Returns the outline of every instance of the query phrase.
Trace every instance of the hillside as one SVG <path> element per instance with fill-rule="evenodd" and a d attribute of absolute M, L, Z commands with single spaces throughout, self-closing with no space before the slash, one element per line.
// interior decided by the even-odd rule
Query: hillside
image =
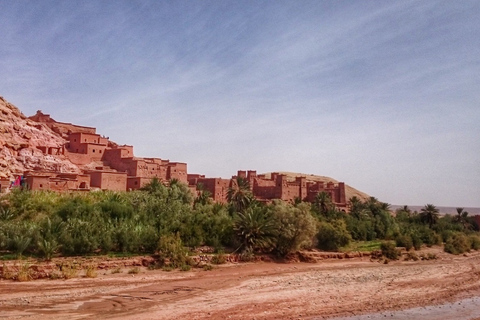
<path fill-rule="evenodd" d="M 37 148 L 38 146 L 61 147 L 67 142 L 62 136 L 56 133 L 46 125 L 27 118 L 17 107 L 0 97 L 0 178 L 13 178 L 13 176 L 21 174 L 26 170 L 41 171 L 57 171 L 65 173 L 76 173 L 80 172 L 79 168 L 64 157 L 44 154 Z"/>

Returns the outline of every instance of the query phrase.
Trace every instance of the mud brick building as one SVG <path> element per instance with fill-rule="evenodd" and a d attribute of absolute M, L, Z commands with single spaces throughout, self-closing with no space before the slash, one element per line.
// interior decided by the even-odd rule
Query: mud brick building
<path fill-rule="evenodd" d="M 200 189 L 209 191 L 213 200 L 220 203 L 226 203 L 228 190 L 236 187 L 237 177 L 245 178 L 249 183 L 252 194 L 260 201 L 267 202 L 277 199 L 292 202 L 298 199 L 313 202 L 317 194 L 321 192 L 326 192 L 338 207 L 346 207 L 345 184 L 341 182 L 337 184 L 330 182 L 315 182 L 309 181 L 303 176 L 295 177 L 292 181 L 285 175 L 278 173 L 273 173 L 267 177 L 266 175 L 257 175 L 257 171 L 238 171 L 236 175 L 229 179 L 204 177 L 204 175 L 187 173 L 187 164 L 158 158 L 134 157 L 133 146 L 125 145 L 119 145 L 109 140 L 109 138 L 96 133 L 96 128 L 80 126 L 69 123 L 55 121 L 47 114 L 38 111 L 35 115 L 28 118 L 50 128 L 64 139 L 64 145 L 41 145 L 36 148 L 43 154 L 67 159 L 79 168 L 80 173 L 62 173 L 61 170 L 50 172 L 39 172 L 31 171 L 23 173 L 27 187 L 34 190 L 73 191 L 85 191 L 97 189 L 104 190 L 120 191 L 137 190 L 149 183 L 154 177 L 166 184 L 175 179 L 182 183 L 187 184 L 194 194 L 200 192 Z M 1 185 L 3 190 L 7 187 L 8 183 L 4 181 Z"/>

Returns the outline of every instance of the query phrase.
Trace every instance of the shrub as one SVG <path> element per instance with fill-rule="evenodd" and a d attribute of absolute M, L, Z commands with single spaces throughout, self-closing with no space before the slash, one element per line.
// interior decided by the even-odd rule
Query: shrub
<path fill-rule="evenodd" d="M 63 278 L 68 279 L 74 278 L 77 274 L 78 273 L 77 266 L 73 263 L 65 263 L 60 266 L 60 270 L 62 274 Z"/>
<path fill-rule="evenodd" d="M 413 241 L 411 236 L 409 235 L 400 235 L 395 238 L 396 246 L 401 247 L 405 247 L 408 252 L 413 246 Z"/>
<path fill-rule="evenodd" d="M 453 254 L 461 254 L 470 250 L 471 246 L 469 238 L 466 235 L 462 233 L 455 233 L 449 238 L 445 244 L 444 249 L 444 251 Z"/>
<path fill-rule="evenodd" d="M 16 279 L 15 278 L 15 273 L 8 267 L 7 267 L 4 262 L 3 266 L 2 271 L 3 269 L 2 275 L 3 279 L 8 280 Z"/>
<path fill-rule="evenodd" d="M 63 278 L 63 274 L 57 271 L 55 271 L 51 273 L 48 276 L 48 278 L 51 280 L 57 280 Z"/>
<path fill-rule="evenodd" d="M 425 254 L 423 252 L 420 256 L 420 259 L 423 260 L 435 260 L 437 259 L 437 255 L 433 253 L 429 253 Z"/>
<path fill-rule="evenodd" d="M 469 239 L 471 244 L 471 249 L 475 250 L 479 250 L 480 248 L 480 237 L 477 235 L 470 235 Z"/>
<path fill-rule="evenodd" d="M 381 247 L 381 249 L 382 255 L 388 259 L 393 260 L 397 260 L 400 254 L 399 250 L 397 250 L 394 243 L 392 242 L 382 242 Z"/>
<path fill-rule="evenodd" d="M 189 271 L 191 268 L 191 266 L 186 264 L 184 266 L 183 264 L 180 268 L 180 271 Z"/>
<path fill-rule="evenodd" d="M 274 243 L 277 232 L 276 226 L 272 217 L 272 215 L 267 212 L 261 207 L 254 207 L 247 209 L 244 213 L 239 212 L 234 221 L 234 229 L 236 236 L 242 247 L 244 249 L 250 248 L 254 250 L 260 250 L 267 251 L 271 249 Z"/>
<path fill-rule="evenodd" d="M 128 272 L 128 274 L 138 274 L 140 272 L 140 268 L 138 267 L 133 267 L 135 268 L 131 268 Z"/>
<path fill-rule="evenodd" d="M 296 207 L 282 203 L 276 203 L 270 207 L 272 214 L 272 219 L 276 229 L 275 238 L 273 242 L 275 251 L 278 255 L 283 256 L 303 248 L 308 248 L 312 246 L 312 241 L 316 233 L 316 221 L 310 212 L 309 207 L 301 204 Z"/>
<path fill-rule="evenodd" d="M 29 267 L 30 267 L 28 263 L 26 263 L 21 266 L 19 271 L 18 272 L 16 279 L 21 282 L 27 281 L 31 281 L 33 279 L 31 271 Z"/>
<path fill-rule="evenodd" d="M 50 261 L 52 257 L 55 252 L 59 247 L 58 243 L 53 239 L 49 240 L 45 239 L 40 240 L 42 241 L 38 241 L 38 247 L 42 255 L 44 256 L 45 260 Z"/>
<path fill-rule="evenodd" d="M 211 263 L 218 265 L 221 264 L 225 264 L 226 262 L 226 258 L 225 254 L 221 253 L 218 254 L 213 256 L 211 260 Z"/>
<path fill-rule="evenodd" d="M 213 266 L 211 264 L 207 264 L 203 266 L 203 270 L 205 271 L 209 271 L 213 270 Z"/>
<path fill-rule="evenodd" d="M 252 249 L 250 248 L 246 248 L 239 256 L 239 260 L 243 262 L 250 262 L 255 261 L 255 255 Z"/>
<path fill-rule="evenodd" d="M 317 235 L 318 243 L 317 245 L 320 249 L 328 251 L 338 251 L 339 248 L 348 245 L 352 239 L 349 233 L 346 228 L 345 222 L 342 220 L 335 220 L 330 223 L 328 222 L 321 222 L 320 224 L 319 231 Z"/>
<path fill-rule="evenodd" d="M 164 265 L 162 268 L 163 271 L 169 272 L 174 270 L 175 268 L 172 266 L 168 265 Z"/>
<path fill-rule="evenodd" d="M 423 243 L 422 239 L 416 234 L 411 234 L 412 244 L 415 250 L 420 250 Z"/>
<path fill-rule="evenodd" d="M 123 272 L 122 271 L 120 267 L 117 267 L 111 271 L 111 274 L 115 274 Z"/>
<path fill-rule="evenodd" d="M 428 253 L 427 255 L 427 259 L 430 260 L 435 260 L 437 259 L 437 255 L 434 253 Z"/>
<path fill-rule="evenodd" d="M 413 260 L 414 261 L 418 261 L 419 259 L 418 255 L 414 252 L 407 252 L 406 256 L 405 256 L 404 260 L 407 261 Z"/>
<path fill-rule="evenodd" d="M 85 276 L 89 278 L 96 278 L 97 276 L 97 265 L 93 264 L 89 264 L 86 269 Z"/>
<path fill-rule="evenodd" d="M 166 236 L 162 236 L 159 241 L 158 248 L 159 262 L 162 266 L 167 264 L 173 268 L 177 268 L 182 266 L 186 264 L 190 264 L 191 260 L 188 256 L 188 251 L 184 248 L 180 237 L 178 233 L 173 236 L 171 235 Z"/>

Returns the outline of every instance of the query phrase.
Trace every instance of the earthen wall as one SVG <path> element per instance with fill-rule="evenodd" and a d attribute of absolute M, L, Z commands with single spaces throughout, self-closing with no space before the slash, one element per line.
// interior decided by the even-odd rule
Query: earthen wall
<path fill-rule="evenodd" d="M 125 173 L 111 172 L 93 171 L 89 173 L 91 181 L 90 182 L 91 186 L 99 188 L 103 190 L 122 191 L 127 191 L 127 174 Z"/>

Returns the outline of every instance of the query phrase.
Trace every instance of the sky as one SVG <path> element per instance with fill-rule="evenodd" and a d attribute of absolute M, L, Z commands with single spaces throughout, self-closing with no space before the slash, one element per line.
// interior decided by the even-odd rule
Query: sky
<path fill-rule="evenodd" d="M 480 207 L 480 1 L 446 1 L 307 1 L 121 1 L 48 1 L 0 0 L 0 94 L 29 117 L 39 110 L 51 115 L 55 120 L 96 127 L 98 132 L 121 144 L 134 145 L 135 156 L 154 157 L 187 163 L 189 173 L 228 178 L 240 170 L 254 170 L 258 172 L 287 171 L 328 176 L 392 204 Z"/>

